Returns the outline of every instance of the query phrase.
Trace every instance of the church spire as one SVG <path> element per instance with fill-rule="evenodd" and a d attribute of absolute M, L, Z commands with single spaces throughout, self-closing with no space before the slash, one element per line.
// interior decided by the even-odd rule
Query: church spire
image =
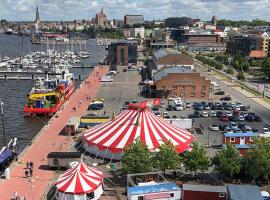
<path fill-rule="evenodd" d="M 40 20 L 39 12 L 39 8 L 37 4 L 36 11 L 36 18 L 35 22 L 39 22 Z"/>

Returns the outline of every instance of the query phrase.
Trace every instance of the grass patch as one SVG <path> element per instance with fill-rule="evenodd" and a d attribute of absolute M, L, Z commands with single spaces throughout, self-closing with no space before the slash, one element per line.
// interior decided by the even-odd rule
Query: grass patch
<path fill-rule="evenodd" d="M 261 96 L 261 94 L 260 93 L 253 90 L 245 86 L 243 86 L 243 89 L 248 92 L 254 95 L 255 96 Z"/>
<path fill-rule="evenodd" d="M 270 104 L 270 98 L 266 97 L 262 99 L 264 101 L 269 104 Z"/>

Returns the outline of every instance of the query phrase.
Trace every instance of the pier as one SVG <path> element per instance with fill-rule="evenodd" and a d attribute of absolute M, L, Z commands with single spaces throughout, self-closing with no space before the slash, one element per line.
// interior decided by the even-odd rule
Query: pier
<path fill-rule="evenodd" d="M 105 66 L 97 66 L 91 73 L 87 79 L 81 84 L 77 91 L 73 94 L 68 102 L 66 102 L 62 109 L 56 113 L 52 119 L 43 128 L 24 151 L 20 155 L 17 162 L 12 163 L 11 168 L 10 180 L 2 180 L 0 184 L 0 196 L 1 200 L 9 200 L 14 198 L 14 193 L 17 192 L 20 197 L 24 196 L 28 199 L 37 200 L 42 199 L 42 196 L 48 185 L 55 177 L 55 171 L 49 170 L 47 166 L 48 163 L 47 158 L 48 153 L 55 151 L 67 151 L 73 142 L 73 136 L 68 136 L 60 134 L 66 123 L 71 116 L 81 116 L 85 115 L 89 104 L 95 97 L 99 89 L 101 84 L 99 80 L 102 76 L 106 74 L 109 68 Z M 30 179 L 25 176 L 26 163 L 31 161 L 34 163 L 33 168 L 33 177 Z M 73 109 L 75 106 L 76 110 Z"/>

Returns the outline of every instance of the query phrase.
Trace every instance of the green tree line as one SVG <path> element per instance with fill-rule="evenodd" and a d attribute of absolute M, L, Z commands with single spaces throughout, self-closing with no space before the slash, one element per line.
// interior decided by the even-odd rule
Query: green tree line
<path fill-rule="evenodd" d="M 183 168 L 196 176 L 198 172 L 213 171 L 220 175 L 223 178 L 230 182 L 234 179 L 243 177 L 246 179 L 248 178 L 256 182 L 261 181 L 269 182 L 270 168 L 270 138 L 253 138 L 254 142 L 250 147 L 250 148 L 245 155 L 241 156 L 239 152 L 232 144 L 228 144 L 216 153 L 214 157 L 210 159 L 207 155 L 206 148 L 198 142 L 194 142 L 191 144 L 192 150 L 182 153 L 180 156 L 171 142 L 167 142 L 161 145 L 156 152 L 150 152 L 145 144 L 144 144 L 138 139 L 131 145 L 125 148 L 122 160 L 122 171 L 125 173 L 139 173 L 160 170 L 166 173 L 166 170 L 177 170 Z"/>

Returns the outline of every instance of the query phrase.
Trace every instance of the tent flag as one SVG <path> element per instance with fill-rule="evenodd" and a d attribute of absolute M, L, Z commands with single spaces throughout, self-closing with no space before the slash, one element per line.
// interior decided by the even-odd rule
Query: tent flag
<path fill-rule="evenodd" d="M 161 99 L 159 98 L 155 98 L 152 103 L 154 107 L 155 106 L 160 106 L 161 104 Z"/>

